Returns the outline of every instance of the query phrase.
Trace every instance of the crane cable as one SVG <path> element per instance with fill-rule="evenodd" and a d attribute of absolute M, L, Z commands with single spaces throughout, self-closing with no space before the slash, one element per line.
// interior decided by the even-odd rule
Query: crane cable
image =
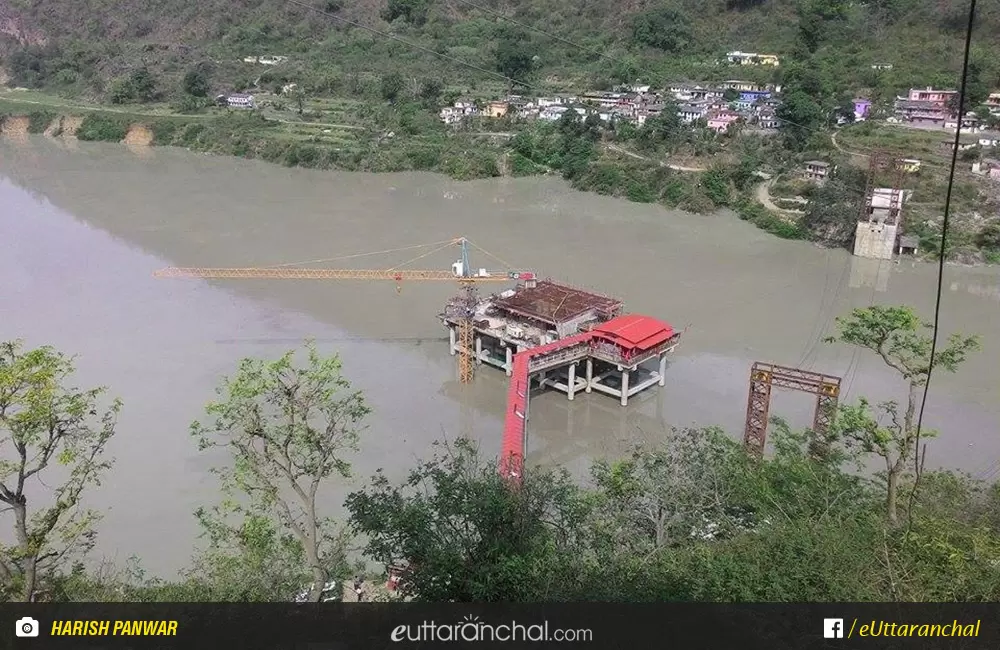
<path fill-rule="evenodd" d="M 398 252 L 451 244 L 454 240 L 450 240 L 441 241 L 428 244 L 422 244 L 371 252 L 359 253 L 333 257 L 295 262 L 277 264 L 264 268 L 278 268 L 298 266 L 317 263 L 323 263 L 369 256 L 380 255 Z"/>
<path fill-rule="evenodd" d="M 932 327 L 932 339 L 927 373 L 917 421 L 914 448 L 916 480 L 911 497 L 911 503 L 920 477 L 920 441 L 923 420 L 931 378 L 934 368 L 939 336 L 939 327 L 942 302 L 947 237 L 950 217 L 952 196 L 961 139 L 961 122 L 964 115 L 969 68 L 970 54 L 976 11 L 977 0 L 970 0 L 968 19 L 966 30 L 958 107 L 958 128 L 956 128 L 942 222 L 942 233 L 939 252 L 935 305 Z"/>

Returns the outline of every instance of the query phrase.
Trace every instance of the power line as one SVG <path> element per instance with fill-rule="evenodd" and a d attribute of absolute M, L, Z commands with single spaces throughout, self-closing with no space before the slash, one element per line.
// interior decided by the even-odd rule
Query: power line
<path fill-rule="evenodd" d="M 467 0 L 452 0 L 474 8 L 478 10 L 495 16 L 510 23 L 531 31 L 541 34 L 558 41 L 572 46 L 593 54 L 597 56 L 622 65 L 629 65 L 622 61 L 593 48 L 582 45 L 558 35 L 534 26 L 523 23 L 507 16 L 502 13 L 495 10 Z"/>
<path fill-rule="evenodd" d="M 915 439 L 915 457 L 919 473 L 920 439 L 925 408 L 931 379 L 934 368 L 939 336 L 939 328 L 943 291 L 943 280 L 945 265 L 946 247 L 952 195 L 960 145 L 961 123 L 956 131 L 951 159 L 951 164 L 946 194 L 942 226 L 942 233 L 939 252 L 937 281 L 931 345 L 929 363 L 918 416 Z M 959 121 L 964 115 L 971 45 L 974 27 L 977 0 L 970 0 L 968 19 L 965 40 L 958 106 Z"/>
<path fill-rule="evenodd" d="M 531 85 L 498 72 L 481 67 L 450 55 L 438 52 L 432 49 L 412 42 L 390 33 L 382 31 L 324 10 L 299 0 L 283 0 L 288 4 L 295 5 L 352 26 L 400 43 L 412 48 L 458 64 L 508 82 L 531 88 Z"/>

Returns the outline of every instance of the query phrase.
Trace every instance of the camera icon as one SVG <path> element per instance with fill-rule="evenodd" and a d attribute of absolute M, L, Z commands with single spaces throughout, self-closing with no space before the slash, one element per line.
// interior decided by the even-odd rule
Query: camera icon
<path fill-rule="evenodd" d="M 20 638 L 29 637 L 39 637 L 39 622 L 35 619 L 29 617 L 25 617 L 16 621 L 15 628 L 15 635 Z"/>

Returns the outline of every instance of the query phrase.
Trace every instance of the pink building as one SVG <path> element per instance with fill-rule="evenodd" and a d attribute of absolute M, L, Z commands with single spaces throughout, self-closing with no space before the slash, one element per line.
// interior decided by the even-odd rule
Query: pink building
<path fill-rule="evenodd" d="M 922 101 L 946 104 L 950 99 L 959 93 L 955 90 L 936 90 L 929 86 L 924 89 L 915 89 L 911 88 L 907 99 L 910 101 Z"/>
<path fill-rule="evenodd" d="M 723 111 L 709 116 L 707 122 L 707 128 L 711 129 L 718 133 L 722 133 L 726 131 L 730 125 L 739 120 L 741 116 L 735 113 L 727 111 Z"/>

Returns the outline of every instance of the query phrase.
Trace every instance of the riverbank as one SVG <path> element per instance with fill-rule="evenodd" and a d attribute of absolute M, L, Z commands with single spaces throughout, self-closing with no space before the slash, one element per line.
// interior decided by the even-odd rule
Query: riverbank
<path fill-rule="evenodd" d="M 331 125 L 270 119 L 258 112 L 227 112 L 195 114 L 142 113 L 127 109 L 63 104 L 45 96 L 22 98 L 8 94 L 0 97 L 0 125 L 9 132 L 75 137 L 83 141 L 115 142 L 132 145 L 174 146 L 193 151 L 260 160 L 291 167 L 379 173 L 413 171 L 441 173 L 460 181 L 506 176 L 562 175 L 575 189 L 707 215 L 726 208 L 765 231 L 787 239 L 807 239 L 807 233 L 786 216 L 768 210 L 754 199 L 752 188 L 742 187 L 722 167 L 710 170 L 659 163 L 616 146 L 605 146 L 584 134 L 563 134 L 552 125 L 538 125 L 511 137 L 498 138 L 489 133 L 400 133 L 352 125 Z"/>

